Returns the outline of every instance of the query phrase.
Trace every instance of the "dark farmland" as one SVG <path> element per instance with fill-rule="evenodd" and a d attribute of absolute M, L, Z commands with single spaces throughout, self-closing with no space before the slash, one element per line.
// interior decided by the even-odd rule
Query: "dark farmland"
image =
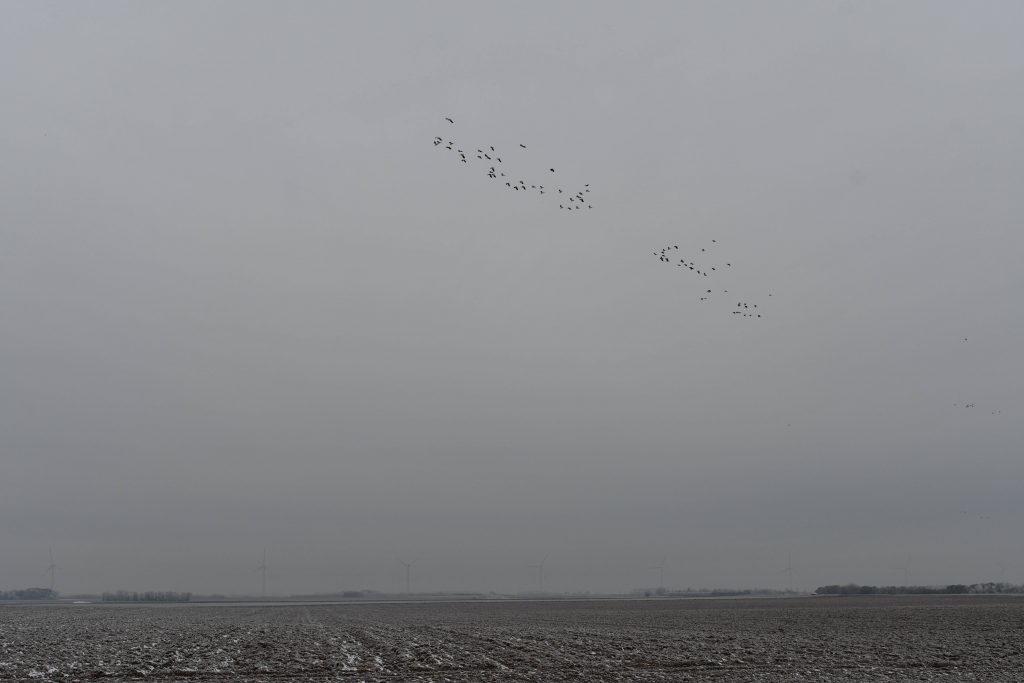
<path fill-rule="evenodd" d="M 933 680 L 1024 681 L 1024 598 L 997 596 L 876 597 L 772 599 L 331 604 L 159 605 L 12 605 L 0 607 L 0 680 L 75 681 L 677 681 L 929 681 Z"/>

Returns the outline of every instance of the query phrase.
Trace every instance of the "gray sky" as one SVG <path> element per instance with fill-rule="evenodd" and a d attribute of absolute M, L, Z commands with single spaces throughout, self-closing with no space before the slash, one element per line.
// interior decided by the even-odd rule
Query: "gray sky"
<path fill-rule="evenodd" d="M 254 591 L 265 546 L 271 592 L 405 588 L 400 558 L 415 559 L 413 589 L 514 591 L 535 587 L 534 565 L 546 554 L 546 588 L 604 591 L 655 585 L 662 556 L 668 586 L 785 586 L 789 551 L 799 588 L 839 581 L 902 583 L 908 555 L 912 583 L 1024 579 L 1022 394 L 1024 118 L 1024 4 L 929 2 L 455 3 L 2 3 L 0 14 L 0 589 L 43 584 L 52 545 L 63 592 L 115 589 Z M 568 213 L 537 196 L 514 193 L 430 142 L 437 134 L 471 147 L 499 145 L 524 176 L 591 184 L 594 210 Z M 763 320 L 737 319 L 724 301 L 701 302 L 695 280 L 651 256 L 667 243 L 691 254 L 711 241 L 734 267 L 716 283 L 763 305 Z"/>

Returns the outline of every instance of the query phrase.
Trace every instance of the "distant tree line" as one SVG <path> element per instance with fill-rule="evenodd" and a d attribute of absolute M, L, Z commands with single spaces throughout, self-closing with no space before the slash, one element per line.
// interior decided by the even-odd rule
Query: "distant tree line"
<path fill-rule="evenodd" d="M 48 588 L 34 588 L 36 587 L 18 590 L 10 590 L 0 591 L 0 600 L 42 600 L 55 599 L 59 596 L 57 592 Z"/>
<path fill-rule="evenodd" d="M 101 601 L 118 602 L 190 602 L 192 594 L 189 592 L 157 591 L 133 592 L 121 590 L 113 592 L 104 592 L 101 596 Z"/>
<path fill-rule="evenodd" d="M 817 588 L 815 593 L 821 595 L 885 595 L 908 594 L 981 594 L 1024 593 L 1024 585 L 999 582 L 986 582 L 971 584 L 951 584 L 944 586 L 882 586 L 860 585 L 853 583 L 842 585 L 828 585 Z"/>

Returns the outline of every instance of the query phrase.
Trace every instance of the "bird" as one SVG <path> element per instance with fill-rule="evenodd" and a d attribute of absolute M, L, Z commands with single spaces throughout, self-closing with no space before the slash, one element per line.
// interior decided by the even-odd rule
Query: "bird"
<path fill-rule="evenodd" d="M 525 149 L 526 147 L 527 146 L 521 143 L 519 145 L 520 147 Z"/>
<path fill-rule="evenodd" d="M 555 169 L 553 168 L 549 168 L 550 172 L 554 173 L 555 171 Z"/>
<path fill-rule="evenodd" d="M 445 120 L 452 124 L 454 124 L 454 122 L 452 118 L 446 117 L 445 116 Z"/>

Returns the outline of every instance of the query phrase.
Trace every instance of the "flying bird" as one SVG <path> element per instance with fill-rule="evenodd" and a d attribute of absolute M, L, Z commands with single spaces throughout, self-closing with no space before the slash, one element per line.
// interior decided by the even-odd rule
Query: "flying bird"
<path fill-rule="evenodd" d="M 452 124 L 454 124 L 454 122 L 452 118 L 446 117 L 445 116 L 445 120 Z"/>

